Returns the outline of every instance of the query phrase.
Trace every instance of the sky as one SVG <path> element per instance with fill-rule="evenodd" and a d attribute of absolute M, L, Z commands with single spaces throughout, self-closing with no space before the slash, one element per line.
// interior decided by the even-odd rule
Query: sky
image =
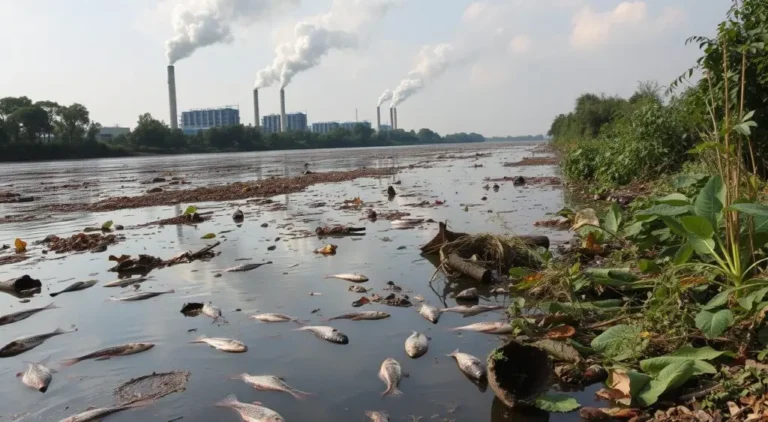
<path fill-rule="evenodd" d="M 106 126 L 135 126 L 139 115 L 147 112 L 169 123 L 166 41 L 175 36 L 174 17 L 180 11 L 211 10 L 210 3 L 249 8 L 220 12 L 224 41 L 200 48 L 176 62 L 178 111 L 237 104 L 244 124 L 253 124 L 252 90 L 260 70 L 280 68 L 287 54 L 285 48 L 295 46 L 297 24 L 304 36 L 308 27 L 344 31 L 354 39 L 306 61 L 293 61 L 297 71 L 286 88 L 287 112 L 307 112 L 309 122 L 356 120 L 376 121 L 376 103 L 385 89 L 395 90 L 405 79 L 407 98 L 398 105 L 398 122 L 401 129 L 431 128 L 439 133 L 478 132 L 489 137 L 545 133 L 555 115 L 571 111 L 576 97 L 587 92 L 631 96 L 639 81 L 654 80 L 665 86 L 693 65 L 700 53 L 695 46 L 685 46 L 685 39 L 692 35 L 712 35 L 732 1 L 726 0 L 200 0 L 0 0 L 0 97 L 26 95 L 35 101 L 47 99 L 63 104 L 80 103 L 90 109 L 92 119 Z M 261 116 L 279 112 L 279 82 L 260 90 Z M 334 45 L 330 35 L 310 44 L 309 49 Z M 385 1 L 390 7 L 372 12 L 372 3 Z M 384 104 L 381 119 L 389 115 Z"/>

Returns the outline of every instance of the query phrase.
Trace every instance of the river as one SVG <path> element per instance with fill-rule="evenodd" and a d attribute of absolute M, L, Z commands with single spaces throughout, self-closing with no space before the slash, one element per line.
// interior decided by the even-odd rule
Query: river
<path fill-rule="evenodd" d="M 185 370 L 192 372 L 187 389 L 143 408 L 110 415 L 109 421 L 238 421 L 237 413 L 212 405 L 233 392 L 243 402 L 259 401 L 291 421 L 362 421 L 366 410 L 386 410 L 395 422 L 421 416 L 423 421 L 576 421 L 578 414 L 552 415 L 537 410 L 515 411 L 503 408 L 490 391 L 480 392 L 445 355 L 456 349 L 483 359 L 500 343 L 499 337 L 475 333 L 456 334 L 451 328 L 476 322 L 500 320 L 501 312 L 465 318 L 457 314 L 443 314 L 436 326 L 423 319 L 415 309 L 372 304 L 356 309 L 350 305 L 362 295 L 348 291 L 348 281 L 324 279 L 325 275 L 357 271 L 371 278 L 365 285 L 381 295 L 388 280 L 439 307 L 456 305 L 449 295 L 470 285 L 449 284 L 441 274 L 429 285 L 435 266 L 420 256 L 418 247 L 433 237 L 438 225 L 428 223 L 411 230 L 392 230 L 390 221 L 367 221 L 362 210 L 337 210 L 343 200 L 357 197 L 380 212 L 396 210 L 412 213 L 411 217 L 446 221 L 456 231 L 548 234 L 554 242 L 567 239 L 567 233 L 535 228 L 532 223 L 562 208 L 567 198 L 560 187 L 502 185 L 498 192 L 483 189 L 485 177 L 557 175 L 553 166 L 503 167 L 533 153 L 537 144 L 488 144 L 201 155 L 11 164 L 0 166 L 0 188 L 36 197 L 33 203 L 0 205 L 0 216 L 32 214 L 39 218 L 28 222 L 0 223 L 0 244 L 11 244 L 16 237 L 30 241 L 29 261 L 0 267 L 0 280 L 29 274 L 43 282 L 43 294 L 23 305 L 12 295 L 0 294 L 2 314 L 48 305 L 53 300 L 47 295 L 77 280 L 97 279 L 100 283 L 87 290 L 64 294 L 54 299 L 57 307 L 17 323 L 0 327 L 0 344 L 21 337 L 76 325 L 78 332 L 55 337 L 23 355 L 0 360 L 0 391 L 3 401 L 0 420 L 56 421 L 92 406 L 100 407 L 112 404 L 111 390 L 129 379 L 154 372 Z M 106 213 L 54 213 L 39 207 L 59 203 L 91 202 L 108 197 L 137 195 L 153 186 L 141 183 L 156 177 L 181 177 L 192 184 L 167 187 L 173 190 L 301 173 L 305 163 L 315 172 L 371 167 L 402 167 L 394 177 L 310 186 L 306 191 L 271 198 L 284 206 L 275 212 L 252 202 L 191 204 L 123 210 Z M 183 251 L 199 249 L 211 242 L 200 238 L 214 232 L 222 243 L 216 258 L 154 271 L 140 291 L 176 290 L 170 294 L 139 302 L 112 302 L 108 298 L 127 292 L 100 287 L 116 277 L 106 256 L 148 254 L 168 259 Z M 102 361 L 86 361 L 56 373 L 49 390 L 43 395 L 21 384 L 13 375 L 27 368 L 24 362 L 50 359 L 50 365 L 109 346 L 130 342 L 151 342 L 157 345 L 145 353 Z M 31 245 L 49 234 L 68 236 L 108 220 L 124 226 L 126 239 L 102 253 L 42 255 L 43 246 Z M 349 345 L 335 345 L 294 329 L 294 324 L 262 324 L 247 317 L 258 312 L 280 312 L 319 325 L 331 325 L 349 336 Z M 279 375 L 294 387 L 314 394 L 300 402 L 286 394 L 258 391 L 231 376 L 242 373 Z M 402 397 L 380 397 L 386 386 L 376 376 L 383 359 L 395 357 L 410 376 L 401 382 Z M 137 225 L 176 215 L 189 205 L 214 212 L 212 220 L 196 226 L 141 227 Z M 311 230 L 324 224 L 352 224 L 367 228 L 366 236 L 329 239 L 295 236 L 297 229 Z M 220 325 L 203 316 L 188 318 L 179 312 L 184 303 L 210 301 L 219 306 L 230 323 Z M 190 341 L 201 335 L 234 338 L 249 346 L 247 353 L 230 355 Z M 428 354 L 414 361 L 405 354 L 404 341 L 414 329 L 431 337 Z M 392 317 L 378 321 L 321 321 L 354 310 L 381 310 Z M 249 272 L 216 274 L 225 267 L 267 261 L 273 263 Z M 481 303 L 507 305 L 507 296 L 493 296 L 481 289 Z M 338 245 L 338 254 L 327 257 L 312 252 L 328 242 Z M 237 207 L 245 211 L 245 223 L 238 225 L 229 217 Z M 400 195 L 389 202 L 384 191 L 393 181 Z M 591 405 L 592 393 L 574 393 L 583 405 Z M 410 203 L 445 201 L 445 205 L 419 208 Z"/>

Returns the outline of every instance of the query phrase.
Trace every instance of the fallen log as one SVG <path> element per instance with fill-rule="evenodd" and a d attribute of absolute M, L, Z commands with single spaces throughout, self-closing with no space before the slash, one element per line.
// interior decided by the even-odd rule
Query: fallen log
<path fill-rule="evenodd" d="M 448 255 L 446 262 L 450 268 L 476 281 L 484 283 L 490 283 L 492 278 L 492 272 L 484 267 L 464 259 L 460 256 L 454 253 Z"/>
<path fill-rule="evenodd" d="M 440 222 L 439 225 L 439 232 L 431 241 L 421 247 L 421 251 L 426 254 L 436 254 L 444 244 L 453 242 L 470 235 L 466 233 L 454 232 L 447 229 L 446 223 Z M 530 247 L 542 247 L 549 250 L 550 245 L 550 241 L 547 236 L 527 235 L 515 236 L 520 239 L 524 244 Z"/>

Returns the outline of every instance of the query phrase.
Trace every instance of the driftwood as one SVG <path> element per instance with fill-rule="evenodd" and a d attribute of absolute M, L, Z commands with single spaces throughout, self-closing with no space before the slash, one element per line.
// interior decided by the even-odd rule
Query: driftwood
<path fill-rule="evenodd" d="M 471 278 L 476 281 L 484 283 L 491 283 L 492 275 L 491 271 L 482 266 L 470 261 L 464 259 L 460 256 L 454 253 L 450 253 L 447 257 L 446 263 L 450 268 L 463 274 Z"/>
<path fill-rule="evenodd" d="M 28 274 L 18 278 L 0 282 L 0 291 L 6 292 L 19 297 L 30 296 L 37 292 L 40 292 L 42 285 L 40 280 L 31 278 Z"/>
<path fill-rule="evenodd" d="M 447 229 L 446 223 L 440 222 L 439 225 L 439 232 L 431 241 L 421 247 L 422 252 L 426 254 L 436 254 L 444 244 L 454 242 L 464 237 L 469 236 L 469 234 L 465 233 L 453 232 Z M 517 237 L 526 245 L 532 247 L 542 247 L 546 249 L 550 248 L 550 242 L 547 236 L 521 235 Z"/>

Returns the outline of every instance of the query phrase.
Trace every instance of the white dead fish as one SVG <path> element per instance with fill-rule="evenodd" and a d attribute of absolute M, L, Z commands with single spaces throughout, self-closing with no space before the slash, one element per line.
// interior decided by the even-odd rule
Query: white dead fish
<path fill-rule="evenodd" d="M 0 358 L 13 357 L 32 349 L 44 343 L 48 339 L 60 335 L 74 332 L 78 329 L 65 330 L 59 328 L 54 331 L 49 333 L 25 337 L 14 340 L 0 348 Z"/>
<path fill-rule="evenodd" d="M 28 363 L 28 368 L 25 372 L 16 374 L 24 384 L 42 393 L 46 392 L 52 380 L 52 375 L 55 371 L 45 366 L 44 361 L 39 363 Z"/>
<path fill-rule="evenodd" d="M 134 284 L 143 282 L 149 279 L 149 277 L 139 277 L 120 279 L 112 281 L 101 286 L 107 288 L 118 287 L 126 287 Z"/>
<path fill-rule="evenodd" d="M 426 319 L 434 324 L 438 323 L 440 316 L 440 311 L 435 307 L 426 303 L 424 303 L 419 309 L 419 313 Z"/>
<path fill-rule="evenodd" d="M 461 353 L 458 349 L 446 356 L 454 358 L 461 372 L 462 372 L 472 380 L 478 381 L 483 380 L 486 376 L 487 371 L 486 364 L 479 359 L 471 355 L 465 353 Z"/>
<path fill-rule="evenodd" d="M 168 291 L 160 292 L 143 292 L 131 294 L 124 296 L 115 298 L 115 297 L 110 298 L 110 300 L 115 301 L 139 301 L 146 300 L 160 295 L 167 294 L 171 294 L 176 292 L 173 289 Z"/>
<path fill-rule="evenodd" d="M 392 229 L 407 229 L 412 228 L 424 222 L 424 219 L 403 219 L 399 220 L 395 220 L 391 222 Z"/>
<path fill-rule="evenodd" d="M 227 323 L 227 321 L 222 315 L 221 309 L 215 306 L 210 302 L 205 303 L 202 309 L 202 314 L 212 318 L 214 323 L 220 321 Z"/>
<path fill-rule="evenodd" d="M 389 416 L 387 413 L 379 411 L 366 411 L 365 414 L 370 420 L 372 422 L 389 422 Z"/>
<path fill-rule="evenodd" d="M 45 310 L 54 309 L 58 308 L 52 303 L 44 307 L 31 309 L 1 316 L 0 317 L 0 326 L 9 324 L 21 321 L 28 318 L 37 313 Z"/>
<path fill-rule="evenodd" d="M 300 323 L 298 319 L 283 314 L 273 313 L 263 313 L 261 314 L 253 315 L 248 318 L 254 319 L 264 323 L 274 323 L 291 322 Z"/>
<path fill-rule="evenodd" d="M 348 291 L 351 291 L 357 293 L 366 293 L 370 290 L 358 285 L 350 285 Z"/>
<path fill-rule="evenodd" d="M 284 422 L 284 419 L 276 412 L 268 408 L 261 406 L 261 403 L 257 402 L 250 404 L 240 402 L 233 393 L 223 400 L 216 403 L 216 407 L 229 407 L 239 413 L 243 421 L 248 422 Z"/>
<path fill-rule="evenodd" d="M 405 344 L 405 349 L 408 356 L 415 359 L 420 357 L 427 353 L 428 349 L 428 338 L 424 334 L 413 331 L 411 335 L 406 339 Z"/>
<path fill-rule="evenodd" d="M 460 327 L 454 328 L 453 331 L 460 331 L 458 330 L 479 332 L 489 334 L 511 334 L 514 330 L 510 323 L 502 322 L 480 322 L 478 323 L 472 324 Z"/>
<path fill-rule="evenodd" d="M 344 334 L 332 327 L 326 326 L 305 326 L 294 330 L 297 331 L 308 331 L 312 332 L 315 336 L 319 338 L 333 343 L 345 345 L 349 343 L 348 337 Z"/>
<path fill-rule="evenodd" d="M 245 272 L 253 270 L 258 268 L 264 265 L 270 264 L 272 262 L 266 262 L 268 263 L 250 264 L 244 264 L 234 267 L 229 268 L 224 270 L 224 272 Z"/>
<path fill-rule="evenodd" d="M 475 288 L 470 288 L 460 292 L 456 295 L 455 299 L 460 300 L 476 300 L 479 298 L 479 294 L 477 289 Z"/>
<path fill-rule="evenodd" d="M 50 294 L 51 297 L 55 297 L 63 293 L 77 291 L 86 289 L 91 287 L 96 284 L 99 280 L 91 280 L 87 281 L 79 281 L 72 284 L 59 292 L 55 292 Z"/>
<path fill-rule="evenodd" d="M 322 296 L 323 294 L 324 293 L 316 292 L 310 292 L 309 295 L 312 296 Z"/>
<path fill-rule="evenodd" d="M 295 398 L 300 400 L 304 399 L 311 394 L 296 389 L 285 383 L 283 379 L 272 375 L 252 375 L 245 373 L 243 373 L 233 377 L 233 379 L 238 379 L 243 381 L 258 390 L 265 391 L 285 392 L 291 395 Z"/>
<path fill-rule="evenodd" d="M 340 274 L 326 276 L 325 279 L 329 279 L 333 278 L 347 281 L 360 283 L 363 282 L 367 282 L 369 279 L 364 275 L 352 273 L 344 273 Z"/>
<path fill-rule="evenodd" d="M 241 342 L 233 339 L 223 338 L 210 338 L 202 336 L 189 343 L 204 343 L 218 350 L 230 353 L 243 353 L 248 350 L 247 346 Z"/>
<path fill-rule="evenodd" d="M 359 312 L 344 314 L 328 319 L 328 321 L 344 319 L 355 321 L 375 320 L 379 320 L 389 318 L 391 315 L 385 312 L 375 311 L 365 311 L 363 312 Z"/>
<path fill-rule="evenodd" d="M 62 362 L 63 366 L 68 367 L 85 360 L 93 359 L 96 360 L 107 360 L 113 357 L 133 355 L 139 353 L 152 349 L 155 345 L 151 343 L 130 343 L 102 349 L 79 357 L 67 360 Z"/>
<path fill-rule="evenodd" d="M 379 373 L 379 378 L 387 385 L 387 389 L 382 394 L 382 396 L 392 395 L 396 396 L 404 394 L 399 389 L 399 384 L 402 378 L 402 370 L 400 364 L 395 360 L 391 358 L 387 358 L 381 365 Z"/>
<path fill-rule="evenodd" d="M 504 309 L 504 306 L 494 305 L 475 305 L 471 306 L 458 306 L 442 309 L 441 312 L 449 312 L 462 314 L 465 317 L 473 316 L 478 315 L 483 313 L 497 310 Z"/>
<path fill-rule="evenodd" d="M 93 408 L 67 418 L 61 420 L 60 422 L 77 422 L 100 421 L 111 414 L 130 409 L 145 406 L 153 401 L 149 400 L 147 401 L 142 401 L 129 404 L 102 408 Z"/>

